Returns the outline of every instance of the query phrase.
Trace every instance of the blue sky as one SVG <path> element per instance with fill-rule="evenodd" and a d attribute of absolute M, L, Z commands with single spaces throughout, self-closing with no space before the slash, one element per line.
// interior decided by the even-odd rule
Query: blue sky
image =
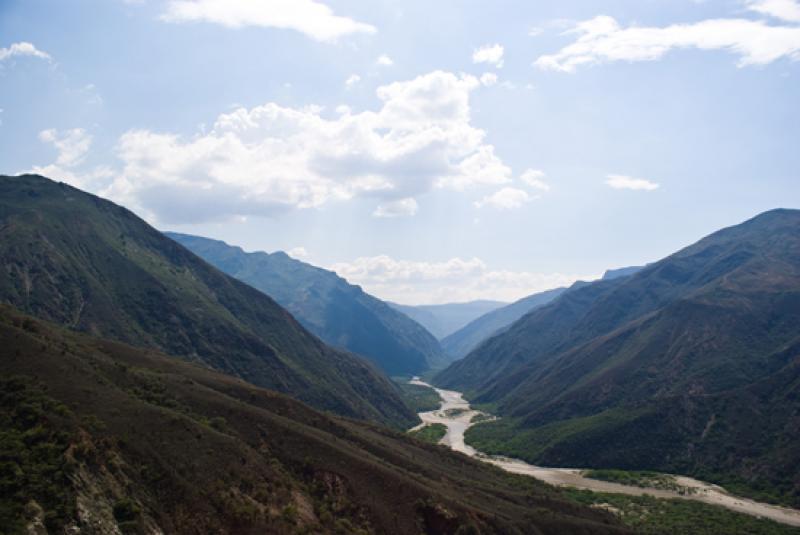
<path fill-rule="evenodd" d="M 123 203 L 160 228 L 220 238 L 249 250 L 285 250 L 312 263 L 331 268 L 380 297 L 413 304 L 488 298 L 507 300 L 602 273 L 605 269 L 654 261 L 723 226 L 734 224 L 771 208 L 800 206 L 800 62 L 800 4 L 795 0 L 650 0 L 515 2 L 506 1 L 132 0 L 0 1 L 0 172 L 11 174 L 33 170 Z"/>

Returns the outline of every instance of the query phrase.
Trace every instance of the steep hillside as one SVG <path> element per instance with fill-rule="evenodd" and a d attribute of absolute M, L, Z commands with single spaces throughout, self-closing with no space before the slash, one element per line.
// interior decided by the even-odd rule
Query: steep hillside
<path fill-rule="evenodd" d="M 502 424 L 488 425 L 474 435 L 513 426 L 514 443 L 536 462 L 565 462 L 569 464 L 620 466 L 690 471 L 693 475 L 715 470 L 717 480 L 742 481 L 754 488 L 765 486 L 784 498 L 800 504 L 800 473 L 790 446 L 800 440 L 797 405 L 782 403 L 800 397 L 795 374 L 800 347 L 800 211 L 775 210 L 715 234 L 629 277 L 601 281 L 567 292 L 549 305 L 532 312 L 502 334 L 490 340 L 437 377 L 438 384 L 468 390 L 476 401 L 493 403 L 508 420 Z M 751 431 L 768 429 L 773 433 L 757 441 Z M 741 406 L 733 401 L 754 398 L 759 402 Z M 535 430 L 521 438 L 520 429 Z M 771 390 L 763 385 L 784 385 Z M 751 418 L 735 424 L 745 414 Z"/>
<path fill-rule="evenodd" d="M 334 273 L 291 258 L 283 252 L 269 254 L 262 252 L 246 253 L 241 249 L 216 240 L 174 233 L 165 233 L 170 237 L 222 271 L 266 293 L 293 314 L 305 327 L 331 345 L 343 348 L 367 357 L 391 375 L 416 375 L 442 363 L 442 356 L 438 341 L 419 324 Z"/>
<path fill-rule="evenodd" d="M 390 303 L 390 305 L 415 320 L 441 340 L 483 315 L 506 305 L 507 303 L 485 300 L 477 300 L 463 303 L 452 303 L 437 305 L 421 305 L 415 306 Z"/>
<path fill-rule="evenodd" d="M 110 202 L 36 175 L 0 178 L 0 272 L 0 300 L 31 314 L 79 330 L 197 361 L 256 384 L 290 394 L 319 408 L 347 415 L 403 426 L 415 421 L 415 415 L 402 403 L 394 386 L 383 375 L 358 356 L 330 349 L 296 322 L 292 316 L 264 294 L 217 270 L 125 209 Z"/>
<path fill-rule="evenodd" d="M 552 301 L 564 292 L 566 288 L 558 288 L 528 296 L 510 304 L 489 312 L 471 322 L 457 331 L 444 338 L 441 343 L 443 349 L 450 357 L 458 359 L 463 357 L 473 350 L 483 341 L 497 334 L 531 311 Z"/>
<path fill-rule="evenodd" d="M 0 306 L 0 414 L 3 460 L 0 487 L 0 526 L 5 534 L 32 533 L 37 525 L 55 534 L 78 528 L 85 534 L 130 533 L 222 534 L 289 533 L 394 533 L 398 534 L 513 533 L 623 533 L 610 514 L 569 503 L 559 492 L 529 478 L 509 475 L 482 463 L 371 424 L 325 415 L 289 398 L 190 363 L 154 352 L 71 332 Z"/>

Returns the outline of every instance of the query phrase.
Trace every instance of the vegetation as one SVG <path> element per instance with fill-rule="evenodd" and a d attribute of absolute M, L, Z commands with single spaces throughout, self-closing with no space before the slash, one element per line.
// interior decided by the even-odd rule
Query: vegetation
<path fill-rule="evenodd" d="M 428 412 L 439 409 L 441 405 L 441 399 L 437 392 L 433 389 L 428 387 L 408 383 L 408 380 L 403 378 L 396 381 L 400 389 L 403 400 L 415 413 L 424 412 Z"/>
<path fill-rule="evenodd" d="M 545 465 L 642 470 L 684 474 L 710 481 L 747 496 L 800 507 L 800 428 L 796 425 L 800 397 L 800 210 L 775 210 L 709 236 L 691 246 L 626 277 L 576 284 L 548 305 L 537 308 L 435 377 L 435 385 L 467 392 L 475 405 L 492 404 L 503 420 L 469 429 L 468 440 L 482 450 L 521 457 L 531 462 Z"/>
<path fill-rule="evenodd" d="M 67 422 L 71 414 L 66 406 L 47 396 L 42 389 L 24 377 L 11 377 L 0 381 L 0 527 L 0 532 L 22 532 L 25 527 L 24 519 L 41 511 L 41 520 L 50 532 L 62 531 L 68 520 L 75 516 L 74 496 L 69 487 L 69 476 L 75 466 L 68 461 L 65 453 L 73 439 L 75 431 Z"/>
<path fill-rule="evenodd" d="M 610 511 L 638 533 L 653 535 L 798 535 L 800 529 L 775 522 L 731 511 L 727 509 L 690 500 L 675 499 L 671 500 L 658 499 L 648 496 L 631 496 L 618 494 L 596 493 L 572 489 L 564 490 L 564 494 L 580 503 Z"/>
<path fill-rule="evenodd" d="M 293 314 L 306 328 L 326 342 L 336 347 L 342 347 L 370 359 L 389 374 L 419 374 L 443 362 L 442 351 L 436 338 L 415 321 L 332 272 L 294 259 L 282 252 L 269 254 L 264 252 L 246 253 L 241 249 L 216 240 L 168 232 L 167 235 L 219 269 L 269 295 Z"/>
<path fill-rule="evenodd" d="M 405 406 L 392 382 L 360 357 L 328 347 L 304 329 L 294 318 L 265 294 L 217 270 L 122 207 L 69 186 L 32 175 L 0 178 L 0 300 L 23 311 L 74 329 L 196 361 L 261 386 L 288 393 L 316 407 L 350 417 L 373 420 L 404 429 L 417 422 L 416 416 Z"/>
<path fill-rule="evenodd" d="M 208 369 L 154 352 L 80 334 L 20 314 L 0 304 L 0 362 L 5 376 L 29 378 L 2 384 L 2 490 L 0 504 L 4 534 L 20 532 L 19 526 L 38 516 L 37 507 L 27 505 L 32 497 L 55 528 L 77 522 L 75 506 L 79 498 L 89 514 L 81 518 L 86 531 L 107 532 L 112 521 L 126 534 L 160 530 L 166 533 L 468 533 L 524 533 L 533 529 L 543 533 L 623 533 L 619 523 L 608 513 L 581 506 L 534 479 L 504 473 L 496 468 L 377 425 L 320 413 L 297 401 Z M 24 469 L 29 478 L 8 477 Z M 79 477 L 60 476 L 74 471 Z"/>
<path fill-rule="evenodd" d="M 409 435 L 423 441 L 434 444 L 438 444 L 445 435 L 447 431 L 447 427 L 443 424 L 436 423 L 434 424 L 428 424 L 415 431 L 410 432 Z"/>

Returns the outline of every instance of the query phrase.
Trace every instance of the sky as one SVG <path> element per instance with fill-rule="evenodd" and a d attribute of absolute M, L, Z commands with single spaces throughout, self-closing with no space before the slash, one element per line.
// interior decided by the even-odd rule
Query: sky
<path fill-rule="evenodd" d="M 561 0 L 557 1 L 389 0 L 0 0 L 0 174 L 35 172 L 108 198 L 133 210 L 157 228 L 217 238 L 249 250 L 284 251 L 301 260 L 333 270 L 378 297 L 411 305 L 487 299 L 510 301 L 546 289 L 598 277 L 607 269 L 656 261 L 722 227 L 736 224 L 771 208 L 800 206 L 800 0 Z"/>

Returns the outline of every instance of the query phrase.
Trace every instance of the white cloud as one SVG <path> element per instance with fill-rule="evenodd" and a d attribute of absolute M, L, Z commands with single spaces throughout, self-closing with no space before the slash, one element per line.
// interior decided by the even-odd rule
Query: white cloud
<path fill-rule="evenodd" d="M 542 170 L 528 169 L 519 177 L 521 181 L 531 187 L 543 191 L 550 191 L 550 186 L 543 179 L 546 175 Z"/>
<path fill-rule="evenodd" d="M 578 280 L 590 280 L 598 277 L 594 275 L 577 275 L 557 273 L 543 273 L 490 269 L 485 262 L 477 258 L 468 259 L 454 258 L 440 262 L 398 260 L 386 255 L 362 257 L 349 262 L 340 262 L 329 267 L 352 283 L 361 285 L 367 291 L 383 299 L 410 304 L 458 302 L 480 299 L 496 299 L 510 302 L 534 293 L 561 286 L 567 286 Z"/>
<path fill-rule="evenodd" d="M 653 182 L 645 179 L 631 177 L 623 175 L 608 175 L 606 183 L 609 187 L 616 189 L 641 190 L 648 191 L 652 191 L 660 188 L 659 184 Z"/>
<path fill-rule="evenodd" d="M 413 198 L 406 198 L 383 203 L 378 206 L 373 213 L 373 216 L 383 218 L 390 218 L 412 216 L 416 214 L 418 210 L 418 202 Z"/>
<path fill-rule="evenodd" d="M 160 17 L 163 21 L 175 23 L 198 22 L 210 22 L 234 29 L 249 26 L 269 27 L 295 30 L 319 41 L 334 41 L 343 36 L 356 33 L 376 33 L 375 27 L 349 18 L 335 15 L 329 6 L 314 0 L 170 0 L 167 4 L 165 12 Z"/>
<path fill-rule="evenodd" d="M 392 66 L 394 63 L 392 59 L 388 56 L 388 55 L 384 54 L 380 56 L 379 56 L 377 60 L 376 61 L 377 64 L 381 66 Z"/>
<path fill-rule="evenodd" d="M 472 57 L 473 63 L 485 63 L 493 65 L 497 68 L 502 68 L 503 64 L 504 46 L 497 44 L 490 45 L 488 44 L 475 49 Z"/>
<path fill-rule="evenodd" d="M 301 260 L 307 259 L 310 256 L 307 250 L 304 247 L 300 246 L 299 247 L 295 247 L 286 252 L 290 257 Z"/>
<path fill-rule="evenodd" d="M 84 129 L 78 128 L 60 132 L 55 129 L 42 130 L 39 134 L 39 140 L 45 143 L 52 144 L 57 151 L 57 156 L 55 162 L 44 166 L 35 166 L 24 172 L 37 174 L 61 181 L 83 189 L 95 189 L 101 184 L 111 179 L 114 173 L 109 167 L 103 166 L 96 167 L 88 171 L 80 171 L 76 168 L 83 164 L 91 146 L 92 138 Z"/>
<path fill-rule="evenodd" d="M 497 83 L 498 79 L 497 75 L 491 72 L 487 72 L 480 76 L 480 80 L 481 84 L 487 87 L 493 86 Z"/>
<path fill-rule="evenodd" d="M 490 195 L 489 195 L 474 203 L 477 208 L 481 208 L 487 206 L 502 210 L 513 210 L 521 207 L 526 203 L 536 198 L 525 191 L 520 189 L 509 187 L 505 187 Z"/>
<path fill-rule="evenodd" d="M 376 199 L 376 216 L 399 211 L 411 212 L 412 200 L 433 189 L 467 190 L 477 185 L 503 184 L 511 181 L 511 171 L 494 153 L 494 148 L 484 141 L 486 133 L 470 123 L 470 93 L 480 85 L 476 77 L 437 71 L 410 80 L 381 86 L 376 91 L 381 104 L 377 110 L 354 113 L 347 107 L 338 108 L 332 116 L 319 107 L 289 108 L 271 102 L 251 109 L 241 108 L 219 116 L 211 129 L 187 139 L 174 134 L 135 129 L 122 135 L 116 148 L 124 167 L 109 188 L 100 193 L 137 210 L 155 222 L 186 223 L 255 215 L 270 216 L 289 209 L 317 207 L 332 201 L 361 197 Z"/>
<path fill-rule="evenodd" d="M 345 81 L 345 85 L 349 88 L 350 88 L 357 84 L 361 81 L 361 77 L 360 76 L 356 74 L 352 74 L 352 75 L 348 77 Z"/>
<path fill-rule="evenodd" d="M 800 4 L 795 0 L 751 0 L 748 4 L 748 8 L 754 11 L 790 22 L 800 23 Z"/>
<path fill-rule="evenodd" d="M 796 60 L 800 58 L 800 27 L 786 26 L 770 26 L 763 22 L 743 19 L 713 19 L 690 24 L 678 24 L 665 27 L 636 27 L 622 28 L 613 17 L 599 16 L 580 23 L 567 33 L 579 35 L 578 39 L 555 54 L 540 56 L 533 64 L 541 68 L 573 73 L 580 66 L 617 61 L 653 61 L 661 58 L 673 49 L 695 48 L 705 50 L 724 50 L 740 55 L 739 66 L 763 65 L 785 57 Z"/>
<path fill-rule="evenodd" d="M 50 55 L 38 49 L 31 42 L 19 42 L 11 44 L 8 48 L 0 48 L 0 62 L 15 56 L 28 56 L 48 60 L 48 61 L 52 59 Z"/>

